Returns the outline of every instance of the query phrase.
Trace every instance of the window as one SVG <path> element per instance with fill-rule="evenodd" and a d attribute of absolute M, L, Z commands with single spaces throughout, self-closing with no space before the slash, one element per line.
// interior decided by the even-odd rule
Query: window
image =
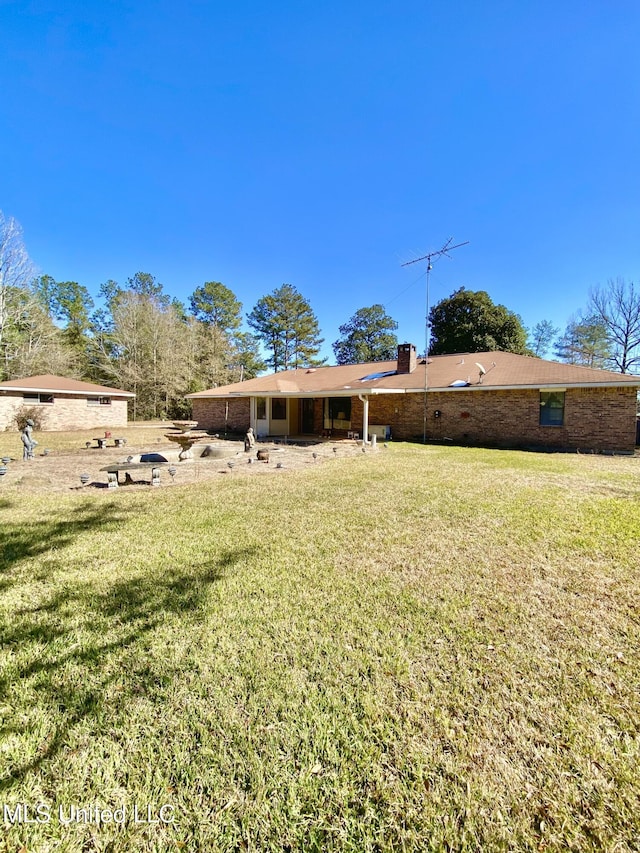
<path fill-rule="evenodd" d="M 351 429 L 351 397 L 337 397 L 335 398 L 326 398 L 324 406 L 324 429 L 338 429 L 347 430 Z"/>
<path fill-rule="evenodd" d="M 54 404 L 54 398 L 52 394 L 38 393 L 27 393 L 23 395 L 24 403 L 29 405 L 34 404 Z"/>
<path fill-rule="evenodd" d="M 565 391 L 540 391 L 540 416 L 539 423 L 543 426 L 562 426 L 564 423 L 564 415 L 565 395 Z"/>
<path fill-rule="evenodd" d="M 266 420 L 266 398 L 262 397 L 256 397 L 256 420 Z"/>
<path fill-rule="evenodd" d="M 98 406 L 111 405 L 111 398 L 107 397 L 87 397 L 87 406 Z"/>
<path fill-rule="evenodd" d="M 271 416 L 272 420 L 286 420 L 286 399 L 278 398 L 272 398 L 271 403 Z"/>

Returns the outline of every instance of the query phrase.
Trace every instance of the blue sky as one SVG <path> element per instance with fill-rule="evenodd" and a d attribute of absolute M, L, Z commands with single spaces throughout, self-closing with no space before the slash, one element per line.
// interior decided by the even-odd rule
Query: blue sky
<path fill-rule="evenodd" d="M 28 251 L 40 270 L 59 280 L 77 280 L 96 296 L 100 284 L 110 278 L 124 284 L 136 271 L 152 272 L 171 295 L 184 300 L 206 280 L 222 280 L 250 310 L 258 299 L 286 282 L 298 287 L 317 314 L 330 361 L 338 329 L 358 308 L 380 302 L 399 323 L 399 338 L 424 344 L 425 267 L 400 264 L 443 245 L 449 238 L 470 243 L 433 265 L 431 303 L 462 287 L 487 290 L 494 300 L 519 313 L 526 327 L 547 318 L 560 327 L 586 303 L 589 288 L 618 276 L 637 281 L 640 271 L 640 72 L 637 59 L 640 7 L 636 0 L 472 2 L 451 0 L 355 3 L 348 0 L 257 2 L 110 0 L 91 2 L 0 0 L 2 107 L 0 114 L 0 210 L 21 222 Z"/>

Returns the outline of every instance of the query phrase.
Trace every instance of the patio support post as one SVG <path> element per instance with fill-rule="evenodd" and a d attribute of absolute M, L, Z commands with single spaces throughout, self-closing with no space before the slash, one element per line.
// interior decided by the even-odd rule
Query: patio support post
<path fill-rule="evenodd" d="M 368 395 L 363 397 L 362 395 L 358 395 L 358 399 L 363 403 L 363 427 L 362 429 L 363 445 L 366 445 L 368 443 L 369 409 L 369 402 Z"/>

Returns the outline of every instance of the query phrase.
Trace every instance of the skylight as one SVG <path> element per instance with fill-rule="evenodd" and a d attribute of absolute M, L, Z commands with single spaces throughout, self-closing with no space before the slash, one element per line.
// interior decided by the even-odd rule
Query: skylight
<path fill-rule="evenodd" d="M 375 380 L 389 376 L 396 375 L 397 371 L 393 370 L 391 371 L 381 372 L 377 372 L 369 374 L 359 380 L 362 382 Z"/>

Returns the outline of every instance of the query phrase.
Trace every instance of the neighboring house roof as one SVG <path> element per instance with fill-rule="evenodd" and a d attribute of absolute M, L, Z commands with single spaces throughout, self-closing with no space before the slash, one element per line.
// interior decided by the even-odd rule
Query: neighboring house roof
<path fill-rule="evenodd" d="M 136 394 L 118 389 L 68 378 L 51 375 L 39 375 L 30 377 L 11 380 L 0 382 L 0 391 L 15 391 L 31 393 L 41 392 L 46 393 L 63 393 L 69 395 L 90 396 L 97 395 L 133 398 Z"/>
<path fill-rule="evenodd" d="M 428 359 L 426 384 L 430 391 L 480 390 L 502 390 L 524 388 L 560 388 L 640 386 L 640 376 L 625 375 L 613 372 L 543 360 L 538 358 L 499 351 L 432 356 Z M 416 369 L 410 373 L 397 373 L 397 361 L 393 360 L 363 364 L 299 369 L 280 372 L 187 395 L 189 399 L 224 397 L 277 396 L 351 396 L 359 394 L 379 394 L 419 392 L 425 390 L 425 362 L 419 360 Z M 481 377 L 480 364 L 485 372 Z"/>

